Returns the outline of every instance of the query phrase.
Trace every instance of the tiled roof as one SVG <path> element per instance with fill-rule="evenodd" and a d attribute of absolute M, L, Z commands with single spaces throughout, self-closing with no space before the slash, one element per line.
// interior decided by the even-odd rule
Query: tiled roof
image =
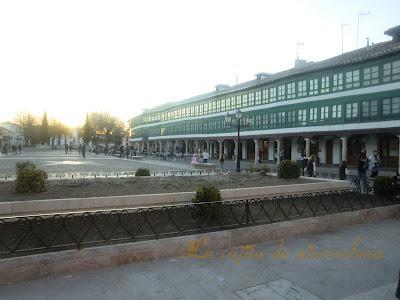
<path fill-rule="evenodd" d="M 261 85 L 289 77 L 308 73 L 339 66 L 352 65 L 350 64 L 359 63 L 368 60 L 388 56 L 393 54 L 400 53 L 400 42 L 390 41 L 375 44 L 339 55 L 319 62 L 312 62 L 308 63 L 303 66 L 286 70 L 273 74 L 266 78 L 258 80 L 256 79 L 242 83 L 236 85 L 223 90 L 224 91 L 215 91 L 195 96 L 181 101 L 171 102 L 146 110 L 145 113 L 160 111 L 182 105 L 184 104 L 208 99 L 214 96 L 222 95 Z"/>

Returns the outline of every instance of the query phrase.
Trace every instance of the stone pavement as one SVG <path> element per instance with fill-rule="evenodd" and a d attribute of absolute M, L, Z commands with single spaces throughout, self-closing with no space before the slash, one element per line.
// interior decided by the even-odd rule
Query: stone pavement
<path fill-rule="evenodd" d="M 189 255 L 110 268 L 5 286 L 0 286 L 0 299 L 226 299 L 386 299 L 394 299 L 400 268 L 400 218 L 378 222 L 358 225 L 346 228 L 340 231 L 314 235 L 308 235 L 286 239 L 281 246 L 279 240 L 253 245 L 247 245 L 216 253 L 207 252 L 206 240 L 200 244 L 198 255 Z M 370 258 L 342 257 L 328 258 L 326 253 L 340 250 L 349 253 L 374 253 L 374 259 Z M 309 255 L 300 260 L 302 251 Z M 318 259 L 317 253 L 324 255 Z M 314 245 L 314 252 L 309 251 Z"/>

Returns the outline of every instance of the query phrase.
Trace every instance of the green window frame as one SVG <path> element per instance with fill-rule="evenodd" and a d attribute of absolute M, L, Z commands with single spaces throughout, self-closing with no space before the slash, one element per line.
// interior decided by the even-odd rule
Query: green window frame
<path fill-rule="evenodd" d="M 346 89 L 355 88 L 359 87 L 360 85 L 360 71 L 358 70 L 354 70 L 346 72 Z"/>
<path fill-rule="evenodd" d="M 398 80 L 400 79 L 400 60 L 399 60 L 383 64 L 383 82 L 387 82 L 391 81 Z"/>
<path fill-rule="evenodd" d="M 285 88 L 286 88 L 284 84 L 278 86 L 278 95 L 277 99 L 278 101 L 285 100 L 286 98 L 286 92 Z"/>
<path fill-rule="evenodd" d="M 262 103 L 265 104 L 269 102 L 269 98 L 268 97 L 269 93 L 268 92 L 268 88 L 264 89 L 262 91 Z"/>
<path fill-rule="evenodd" d="M 329 93 L 330 81 L 330 80 L 329 76 L 323 76 L 321 79 L 321 93 Z"/>
<path fill-rule="evenodd" d="M 337 73 L 333 75 L 333 83 L 332 90 L 333 92 L 338 91 L 344 90 L 343 89 L 343 73 Z"/>
<path fill-rule="evenodd" d="M 324 106 L 320 107 L 320 119 L 321 121 L 325 121 L 325 120 L 329 119 L 329 106 Z"/>
<path fill-rule="evenodd" d="M 269 124 L 268 123 L 269 117 L 268 113 L 264 113 L 262 116 L 262 127 L 265 129 L 267 129 Z"/>
<path fill-rule="evenodd" d="M 392 115 L 396 115 L 400 114 L 400 97 L 395 97 L 393 98 L 384 98 L 382 101 L 382 115 L 385 116 Z"/>
<path fill-rule="evenodd" d="M 297 96 L 300 97 L 307 96 L 307 82 L 306 80 L 302 80 L 297 82 Z"/>
<path fill-rule="evenodd" d="M 287 99 L 292 99 L 296 97 L 295 84 L 295 82 L 292 82 L 287 84 Z"/>
<path fill-rule="evenodd" d="M 299 109 L 298 112 L 298 126 L 303 126 L 307 125 L 307 109 Z"/>
<path fill-rule="evenodd" d="M 254 92 L 250 92 L 248 95 L 248 106 L 254 106 Z"/>
<path fill-rule="evenodd" d="M 318 108 L 316 107 L 314 107 L 309 109 L 309 121 L 312 122 L 317 122 L 318 118 Z"/>
<path fill-rule="evenodd" d="M 337 104 L 332 106 L 332 117 L 333 119 L 337 119 L 342 118 L 342 104 Z"/>
<path fill-rule="evenodd" d="M 255 105 L 260 105 L 261 103 L 261 90 L 257 91 L 255 93 Z"/>
<path fill-rule="evenodd" d="M 270 101 L 271 102 L 275 102 L 276 100 L 276 87 L 273 87 L 269 89 Z"/>
<path fill-rule="evenodd" d="M 378 116 L 378 101 L 376 100 L 370 100 L 368 101 L 362 101 L 361 106 L 361 115 L 363 119 L 373 118 Z"/>
<path fill-rule="evenodd" d="M 353 119 L 358 118 L 358 102 L 352 102 L 350 103 L 346 103 L 345 116 L 346 119 Z"/>
<path fill-rule="evenodd" d="M 273 113 L 270 113 L 269 116 L 269 128 L 276 128 L 277 120 L 277 115 L 274 111 Z"/>
<path fill-rule="evenodd" d="M 365 86 L 374 85 L 379 83 L 379 66 L 378 65 L 369 67 L 363 69 L 363 86 Z"/>
<path fill-rule="evenodd" d="M 318 78 L 313 79 L 309 80 L 309 87 L 310 85 L 309 91 L 309 95 L 318 95 L 318 88 L 319 90 L 318 83 Z"/>

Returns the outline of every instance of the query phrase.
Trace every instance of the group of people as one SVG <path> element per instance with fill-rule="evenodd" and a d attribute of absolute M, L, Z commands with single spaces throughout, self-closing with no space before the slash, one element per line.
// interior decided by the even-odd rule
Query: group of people
<path fill-rule="evenodd" d="M 206 148 L 203 152 L 195 150 L 193 155 L 192 156 L 192 163 L 208 163 L 209 157 L 210 156 Z"/>
<path fill-rule="evenodd" d="M 20 144 L 16 145 L 15 144 L 11 145 L 4 145 L 2 149 L 1 148 L 1 153 L 6 154 L 10 153 L 13 154 L 22 153 L 22 145 Z"/>
<path fill-rule="evenodd" d="M 78 151 L 79 155 L 83 154 L 82 155 L 84 159 L 86 155 L 86 144 L 83 142 L 82 142 L 78 144 Z M 67 155 L 69 151 L 69 154 L 71 154 L 74 147 L 73 143 L 71 141 L 68 145 L 66 142 L 64 146 L 65 148 L 65 152 Z"/>

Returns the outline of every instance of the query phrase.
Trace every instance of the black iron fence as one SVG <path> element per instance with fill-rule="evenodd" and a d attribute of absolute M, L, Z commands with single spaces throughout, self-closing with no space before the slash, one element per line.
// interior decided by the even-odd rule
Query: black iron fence
<path fill-rule="evenodd" d="M 304 218 L 394 204 L 400 202 L 399 198 L 380 197 L 376 195 L 364 194 L 348 190 L 331 192 L 266 198 L 248 199 L 235 201 L 213 202 L 134 209 L 43 215 L 0 218 L 0 258 L 10 257 L 71 249 L 80 249 L 93 246 L 131 242 L 208 232 Z"/>

